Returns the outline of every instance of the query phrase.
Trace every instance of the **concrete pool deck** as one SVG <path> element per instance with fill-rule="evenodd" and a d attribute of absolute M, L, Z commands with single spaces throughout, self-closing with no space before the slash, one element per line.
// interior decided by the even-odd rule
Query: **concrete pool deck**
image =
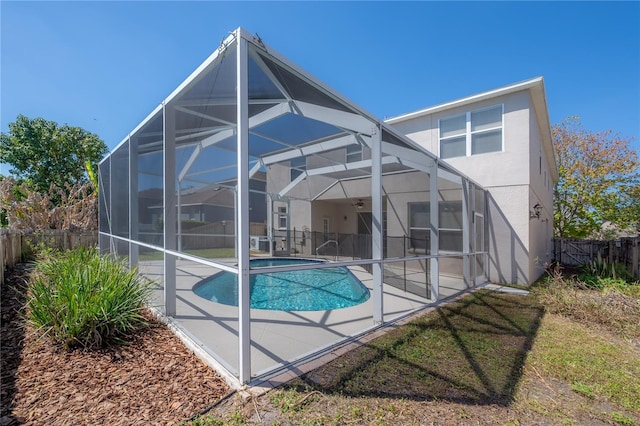
<path fill-rule="evenodd" d="M 251 370 L 252 384 L 261 383 L 275 385 L 287 377 L 292 378 L 301 373 L 297 366 L 305 362 L 315 365 L 318 361 L 318 352 L 324 349 L 324 353 L 334 357 L 341 354 L 346 342 L 354 342 L 365 333 L 380 327 L 373 322 L 372 297 L 365 302 L 356 306 L 326 311 L 274 311 L 251 309 Z M 238 308 L 213 302 L 197 296 L 192 290 L 194 285 L 219 271 L 212 267 L 185 260 L 177 260 L 177 299 L 176 314 L 171 320 L 196 346 L 213 358 L 233 375 L 237 375 L 239 346 L 238 341 Z M 385 285 L 383 295 L 384 322 L 389 322 L 434 304 L 432 300 L 408 293 L 389 285 Z M 440 282 L 441 300 L 464 290 L 461 279 L 442 276 Z M 158 281 L 162 273 L 162 261 L 140 261 L 139 269 L 142 274 Z M 371 291 L 372 287 L 372 276 L 360 267 L 350 267 L 351 272 Z M 160 287 L 155 297 L 160 300 L 162 290 Z"/>

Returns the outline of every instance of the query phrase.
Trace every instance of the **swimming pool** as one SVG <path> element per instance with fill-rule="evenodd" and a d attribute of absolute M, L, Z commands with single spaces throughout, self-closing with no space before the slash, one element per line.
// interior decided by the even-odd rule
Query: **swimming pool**
<path fill-rule="evenodd" d="M 369 299 L 369 290 L 345 267 L 330 267 L 326 268 L 259 274 L 250 276 L 250 308 L 285 311 L 309 311 L 338 309 L 358 305 Z M 229 272 L 220 272 L 196 284 L 193 288 L 194 293 L 203 298 L 222 304 L 234 306 L 238 306 L 238 294 L 237 275 Z M 262 258 L 250 260 L 251 268 L 316 263 L 324 263 L 320 260 L 293 258 Z"/>

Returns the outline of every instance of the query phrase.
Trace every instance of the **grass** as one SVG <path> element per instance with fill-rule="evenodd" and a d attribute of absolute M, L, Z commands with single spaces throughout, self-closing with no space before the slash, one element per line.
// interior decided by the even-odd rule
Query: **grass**
<path fill-rule="evenodd" d="M 220 424 L 238 424 L 240 412 L 245 424 L 259 423 L 258 408 L 276 424 L 424 424 L 436 418 L 444 424 L 607 424 L 640 425 L 640 354 L 635 326 L 639 317 L 629 306 L 640 303 L 634 288 L 619 291 L 609 287 L 590 291 L 563 277 L 560 284 L 543 283 L 528 296 L 509 295 L 481 290 L 403 325 L 266 395 L 259 403 L 236 403 L 229 414 L 217 413 Z"/>
<path fill-rule="evenodd" d="M 558 318 L 553 318 L 546 322 L 536 342 L 536 350 L 531 355 L 530 363 L 543 375 L 570 383 L 573 391 L 592 399 L 603 399 L 630 410 L 640 412 L 640 365 L 637 354 L 629 347 L 611 342 L 583 325 Z"/>
<path fill-rule="evenodd" d="M 101 257 L 96 249 L 78 249 L 55 253 L 49 253 L 37 262 L 30 281 L 30 298 L 28 302 L 28 320 L 42 336 L 46 336 L 67 349 L 78 347 L 93 349 L 120 342 L 138 329 L 147 323 L 142 311 L 150 295 L 150 284 L 137 275 L 136 271 L 129 271 L 125 263 L 109 257 Z"/>
<path fill-rule="evenodd" d="M 447 399 L 478 404 L 496 403 L 507 404 L 512 400 L 518 376 L 528 349 L 535 336 L 542 311 L 540 306 L 524 306 L 514 297 L 486 291 L 480 291 L 461 300 L 450 304 L 387 334 L 364 347 L 327 366 L 321 370 L 333 369 L 337 374 L 331 374 L 331 380 L 321 379 L 322 373 L 312 374 L 303 378 L 304 384 L 318 390 L 353 396 L 366 396 L 420 399 Z"/>

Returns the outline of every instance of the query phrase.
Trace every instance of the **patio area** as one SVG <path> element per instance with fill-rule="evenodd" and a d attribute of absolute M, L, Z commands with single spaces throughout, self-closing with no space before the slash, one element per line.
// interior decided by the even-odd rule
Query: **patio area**
<path fill-rule="evenodd" d="M 353 307 L 322 311 L 274 311 L 251 308 L 251 378 L 255 381 L 281 367 L 322 351 L 348 339 L 378 327 L 373 320 L 373 302 L 371 296 L 367 301 Z M 218 269 L 184 259 L 177 261 L 177 303 L 174 321 L 192 340 L 233 375 L 237 375 L 239 354 L 238 335 L 238 307 L 225 305 L 204 299 L 193 292 L 193 287 L 199 282 L 219 272 Z M 432 300 L 409 293 L 390 285 L 383 286 L 384 323 L 403 317 L 432 303 Z M 159 303 L 163 298 L 162 275 L 163 261 L 141 261 L 138 268 L 143 275 L 159 283 L 153 298 Z M 464 290 L 460 279 L 443 277 L 440 282 L 442 299 Z M 360 266 L 348 269 L 373 293 L 373 277 Z"/>
<path fill-rule="evenodd" d="M 373 302 L 371 296 L 367 301 L 352 307 L 323 311 L 275 311 L 251 308 L 251 378 L 255 381 L 281 367 L 295 362 L 312 354 L 317 355 L 327 348 L 377 327 L 372 318 Z M 225 305 L 204 299 L 193 292 L 193 286 L 222 270 L 183 259 L 177 261 L 177 301 L 176 314 L 173 319 L 193 341 L 233 374 L 237 374 L 239 353 L 238 336 L 238 307 Z M 383 293 L 384 319 L 385 323 L 405 316 L 434 302 L 385 283 Z M 140 261 L 139 266 L 142 275 L 161 283 L 162 261 Z M 442 299 L 464 290 L 462 280 L 443 276 L 440 281 Z M 373 277 L 361 267 L 355 266 L 348 268 L 369 290 L 373 292 Z M 163 288 L 160 284 L 155 291 L 154 298 L 159 304 L 163 299 Z"/>

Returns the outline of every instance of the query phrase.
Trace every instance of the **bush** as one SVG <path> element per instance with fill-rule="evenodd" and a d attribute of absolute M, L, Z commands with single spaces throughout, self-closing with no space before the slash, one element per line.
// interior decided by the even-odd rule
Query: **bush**
<path fill-rule="evenodd" d="M 624 265 L 619 263 L 610 263 L 598 253 L 597 257 L 583 265 L 583 273 L 578 276 L 580 280 L 590 287 L 600 289 L 615 287 L 623 287 L 627 284 L 632 283 L 633 278 Z"/>
<path fill-rule="evenodd" d="M 46 256 L 38 260 L 30 282 L 31 296 L 28 303 L 28 320 L 41 334 L 68 349 L 76 347 L 95 349 L 115 343 L 121 343 L 134 332 L 147 324 L 143 311 L 151 290 L 150 283 L 138 275 L 135 270 L 129 271 L 125 262 L 108 257 L 101 257 L 96 249 L 77 249 Z"/>

